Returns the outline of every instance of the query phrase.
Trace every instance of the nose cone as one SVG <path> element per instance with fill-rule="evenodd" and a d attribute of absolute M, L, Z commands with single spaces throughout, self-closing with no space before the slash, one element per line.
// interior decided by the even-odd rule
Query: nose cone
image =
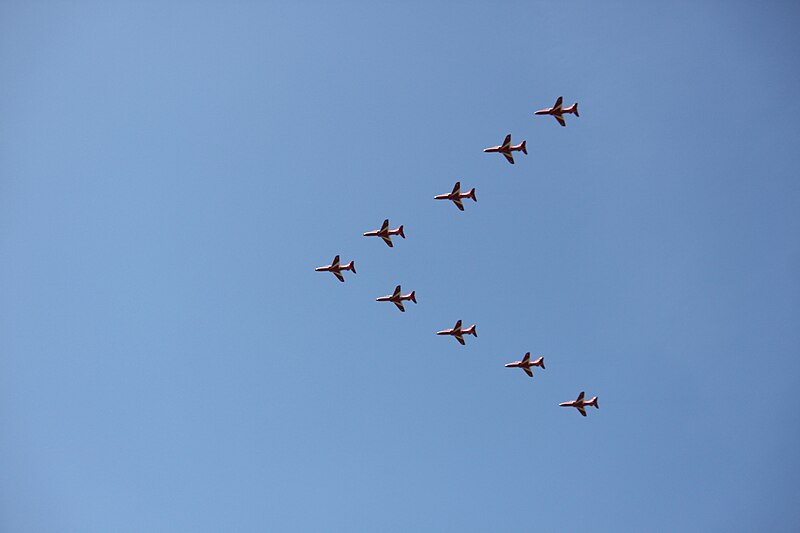
<path fill-rule="evenodd" d="M 561 403 L 558 405 L 563 407 L 566 406 L 571 406 L 571 402 L 563 402 L 565 403 Z"/>
<path fill-rule="evenodd" d="M 492 148 L 487 148 L 482 151 L 485 153 L 486 153 L 490 151 L 491 149 Z"/>
<path fill-rule="evenodd" d="M 535 112 L 535 115 L 544 115 L 549 114 L 550 110 L 551 109 L 543 109 Z"/>
<path fill-rule="evenodd" d="M 440 335 L 446 335 L 450 334 L 450 331 L 448 330 L 441 330 L 443 331 L 439 331 L 435 334 Z"/>
<path fill-rule="evenodd" d="M 325 267 L 317 267 L 316 266 L 315 271 L 324 271 L 325 269 Z"/>
<path fill-rule="evenodd" d="M 513 367 L 517 364 L 513 363 L 508 363 L 503 366 L 507 367 Z"/>

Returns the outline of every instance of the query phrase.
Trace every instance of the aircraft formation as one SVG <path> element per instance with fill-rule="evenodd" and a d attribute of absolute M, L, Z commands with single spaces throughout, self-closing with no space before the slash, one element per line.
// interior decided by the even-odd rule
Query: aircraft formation
<path fill-rule="evenodd" d="M 485 148 L 484 153 L 501 153 L 510 164 L 515 164 L 513 151 L 528 155 L 525 140 L 516 145 L 512 145 L 512 135 L 508 134 L 501 145 Z M 562 127 L 566 126 L 564 115 L 572 114 L 579 118 L 577 102 L 568 108 L 563 108 L 563 98 L 559 96 L 553 107 L 535 111 L 534 115 L 552 115 Z M 465 193 L 461 193 L 461 184 L 458 180 L 450 193 L 433 196 L 435 200 L 450 200 L 461 211 L 465 211 L 463 200 L 470 199 L 477 203 L 476 192 L 474 187 Z M 363 233 L 364 237 L 380 236 L 389 248 L 395 247 L 390 237 L 397 236 L 406 239 L 403 225 L 391 230 L 389 220 L 385 219 L 379 230 L 373 230 Z M 415 291 L 402 295 L 401 285 L 397 285 L 392 294 L 375 298 L 379 302 L 392 302 L 401 312 L 405 312 L 404 302 L 417 303 Z M 441 336 L 452 336 L 462 345 L 466 345 L 464 337 L 470 335 L 477 337 L 476 324 L 463 328 L 460 318 L 452 328 L 435 332 Z M 528 351 L 521 360 L 505 363 L 506 368 L 521 368 L 529 377 L 533 377 L 532 366 L 545 370 L 544 356 L 531 361 L 531 355 Z M 333 273 L 341 283 L 346 281 L 341 272 L 350 271 L 356 275 L 354 260 L 342 266 L 338 254 L 330 265 L 316 267 L 315 271 Z M 599 410 L 597 395 L 585 401 L 585 394 L 582 390 L 575 400 L 559 403 L 560 407 L 575 407 L 582 416 L 587 417 L 585 407 L 592 406 Z"/>

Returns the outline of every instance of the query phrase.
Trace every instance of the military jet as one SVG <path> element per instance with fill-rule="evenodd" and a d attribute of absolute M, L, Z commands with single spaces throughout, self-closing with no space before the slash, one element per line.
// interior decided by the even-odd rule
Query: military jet
<path fill-rule="evenodd" d="M 404 306 L 402 302 L 408 300 L 418 303 L 415 297 L 415 291 L 410 292 L 409 294 L 403 295 L 401 293 L 401 287 L 399 284 L 395 289 L 392 295 L 389 295 L 376 298 L 376 301 L 382 302 L 386 301 L 394 303 L 398 308 L 401 312 L 405 312 Z"/>
<path fill-rule="evenodd" d="M 345 271 L 349 270 L 356 274 L 355 266 L 353 261 L 343 266 L 340 266 L 340 256 L 337 254 L 333 260 L 332 264 L 315 268 L 315 271 L 320 272 L 331 272 L 338 278 L 341 283 L 345 281 L 341 271 Z"/>
<path fill-rule="evenodd" d="M 564 128 L 566 125 L 563 115 L 566 114 L 573 114 L 577 117 L 579 117 L 578 108 L 578 102 L 574 103 L 571 107 L 564 109 L 562 107 L 563 98 L 560 96 L 553 107 L 551 108 L 539 110 L 534 113 L 536 115 L 552 115 L 559 123 Z"/>
<path fill-rule="evenodd" d="M 462 321 L 458 320 L 454 327 L 454 328 L 437 332 L 437 335 L 450 335 L 455 337 L 460 344 L 465 345 L 465 342 L 463 338 L 463 335 L 471 334 L 477 338 L 476 330 L 476 326 L 474 324 L 468 328 L 462 330 Z"/>
<path fill-rule="evenodd" d="M 537 366 L 545 369 L 544 361 L 543 357 L 540 357 L 536 360 L 532 362 L 530 360 L 530 352 L 527 352 L 524 356 L 522 360 L 509 363 L 505 364 L 505 367 L 510 368 L 522 368 L 529 377 L 533 377 L 533 374 L 530 367 Z"/>
<path fill-rule="evenodd" d="M 456 182 L 451 193 L 435 196 L 434 199 L 441 200 L 452 200 L 459 210 L 464 211 L 464 207 L 461 199 L 470 198 L 477 203 L 474 186 L 468 193 L 460 193 L 460 182 Z"/>
<path fill-rule="evenodd" d="M 581 391 L 576 400 L 560 403 L 559 406 L 566 407 L 575 407 L 579 411 L 582 416 L 586 417 L 585 406 L 593 406 L 599 410 L 598 402 L 598 398 L 596 396 L 587 401 L 584 400 L 584 393 L 585 392 Z"/>
<path fill-rule="evenodd" d="M 514 164 L 514 159 L 511 152 L 516 151 L 521 151 L 527 155 L 526 145 L 526 141 L 524 141 L 518 145 L 514 146 L 511 145 L 511 136 L 510 134 L 506 136 L 502 145 L 484 149 L 483 151 L 488 153 L 497 152 L 503 154 L 510 164 Z"/>
<path fill-rule="evenodd" d="M 380 236 L 389 247 L 394 247 L 390 237 L 393 236 L 398 235 L 405 239 L 404 231 L 402 225 L 397 228 L 393 230 L 389 230 L 389 221 L 390 220 L 386 219 L 379 230 L 370 231 L 363 234 L 363 236 Z"/>

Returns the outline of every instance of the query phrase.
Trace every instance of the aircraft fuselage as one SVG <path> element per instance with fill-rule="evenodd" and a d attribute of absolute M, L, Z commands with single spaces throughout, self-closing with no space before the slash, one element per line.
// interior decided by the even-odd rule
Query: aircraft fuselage
<path fill-rule="evenodd" d="M 365 232 L 363 235 L 366 236 L 380 236 L 378 237 L 393 236 L 400 235 L 402 230 L 398 227 L 397 229 L 391 230 L 381 231 L 383 230 L 377 230 Z"/>
<path fill-rule="evenodd" d="M 523 151 L 523 144 L 525 143 L 521 143 L 517 145 L 501 146 L 497 146 L 484 149 L 484 152 L 489 153 L 509 153 L 515 151 Z"/>
<path fill-rule="evenodd" d="M 535 115 L 555 115 L 559 116 L 565 114 L 576 114 L 576 104 L 572 104 L 574 105 L 567 108 L 550 108 L 539 110 L 534 112 Z"/>
<path fill-rule="evenodd" d="M 397 302 L 408 301 L 412 300 L 412 293 L 404 295 L 400 295 L 396 297 L 390 295 L 388 296 L 384 296 L 376 298 L 376 301 L 383 302 Z"/>
<path fill-rule="evenodd" d="M 468 191 L 467 193 L 450 193 L 442 195 L 438 195 L 434 197 L 434 199 L 441 200 L 447 200 L 466 199 L 471 198 L 471 195 Z"/>

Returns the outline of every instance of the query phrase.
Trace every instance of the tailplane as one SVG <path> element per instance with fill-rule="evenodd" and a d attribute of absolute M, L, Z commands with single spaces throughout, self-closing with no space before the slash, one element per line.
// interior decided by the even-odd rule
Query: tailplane
<path fill-rule="evenodd" d="M 598 399 L 599 398 L 595 396 L 586 404 L 591 405 L 598 409 L 599 409 Z"/>
<path fill-rule="evenodd" d="M 410 294 L 410 300 L 414 302 L 415 303 L 417 303 L 417 301 L 415 297 L 415 291 L 412 291 Z"/>
<path fill-rule="evenodd" d="M 526 141 L 524 140 L 521 144 L 521 151 L 525 154 L 527 155 L 528 153 L 526 147 Z"/>
<path fill-rule="evenodd" d="M 406 238 L 404 232 L 404 228 L 402 224 L 399 228 L 399 235 L 403 238 L 405 239 Z"/>
<path fill-rule="evenodd" d="M 351 262 L 344 266 L 346 267 L 342 268 L 345 270 L 349 270 L 353 272 L 355 275 L 356 271 L 354 261 L 353 259 Z"/>
<path fill-rule="evenodd" d="M 469 192 L 469 199 L 470 197 L 473 201 L 477 202 L 476 193 L 476 189 L 473 187 Z"/>
<path fill-rule="evenodd" d="M 539 366 L 543 369 L 545 369 L 544 359 L 543 357 L 539 357 L 533 364 L 537 366 Z"/>
<path fill-rule="evenodd" d="M 470 333 L 475 337 L 477 337 L 476 328 L 476 326 L 474 325 L 472 325 L 469 332 Z"/>
<path fill-rule="evenodd" d="M 578 117 L 580 116 L 578 112 L 578 103 L 576 102 L 573 106 L 573 110 L 576 117 Z"/>

